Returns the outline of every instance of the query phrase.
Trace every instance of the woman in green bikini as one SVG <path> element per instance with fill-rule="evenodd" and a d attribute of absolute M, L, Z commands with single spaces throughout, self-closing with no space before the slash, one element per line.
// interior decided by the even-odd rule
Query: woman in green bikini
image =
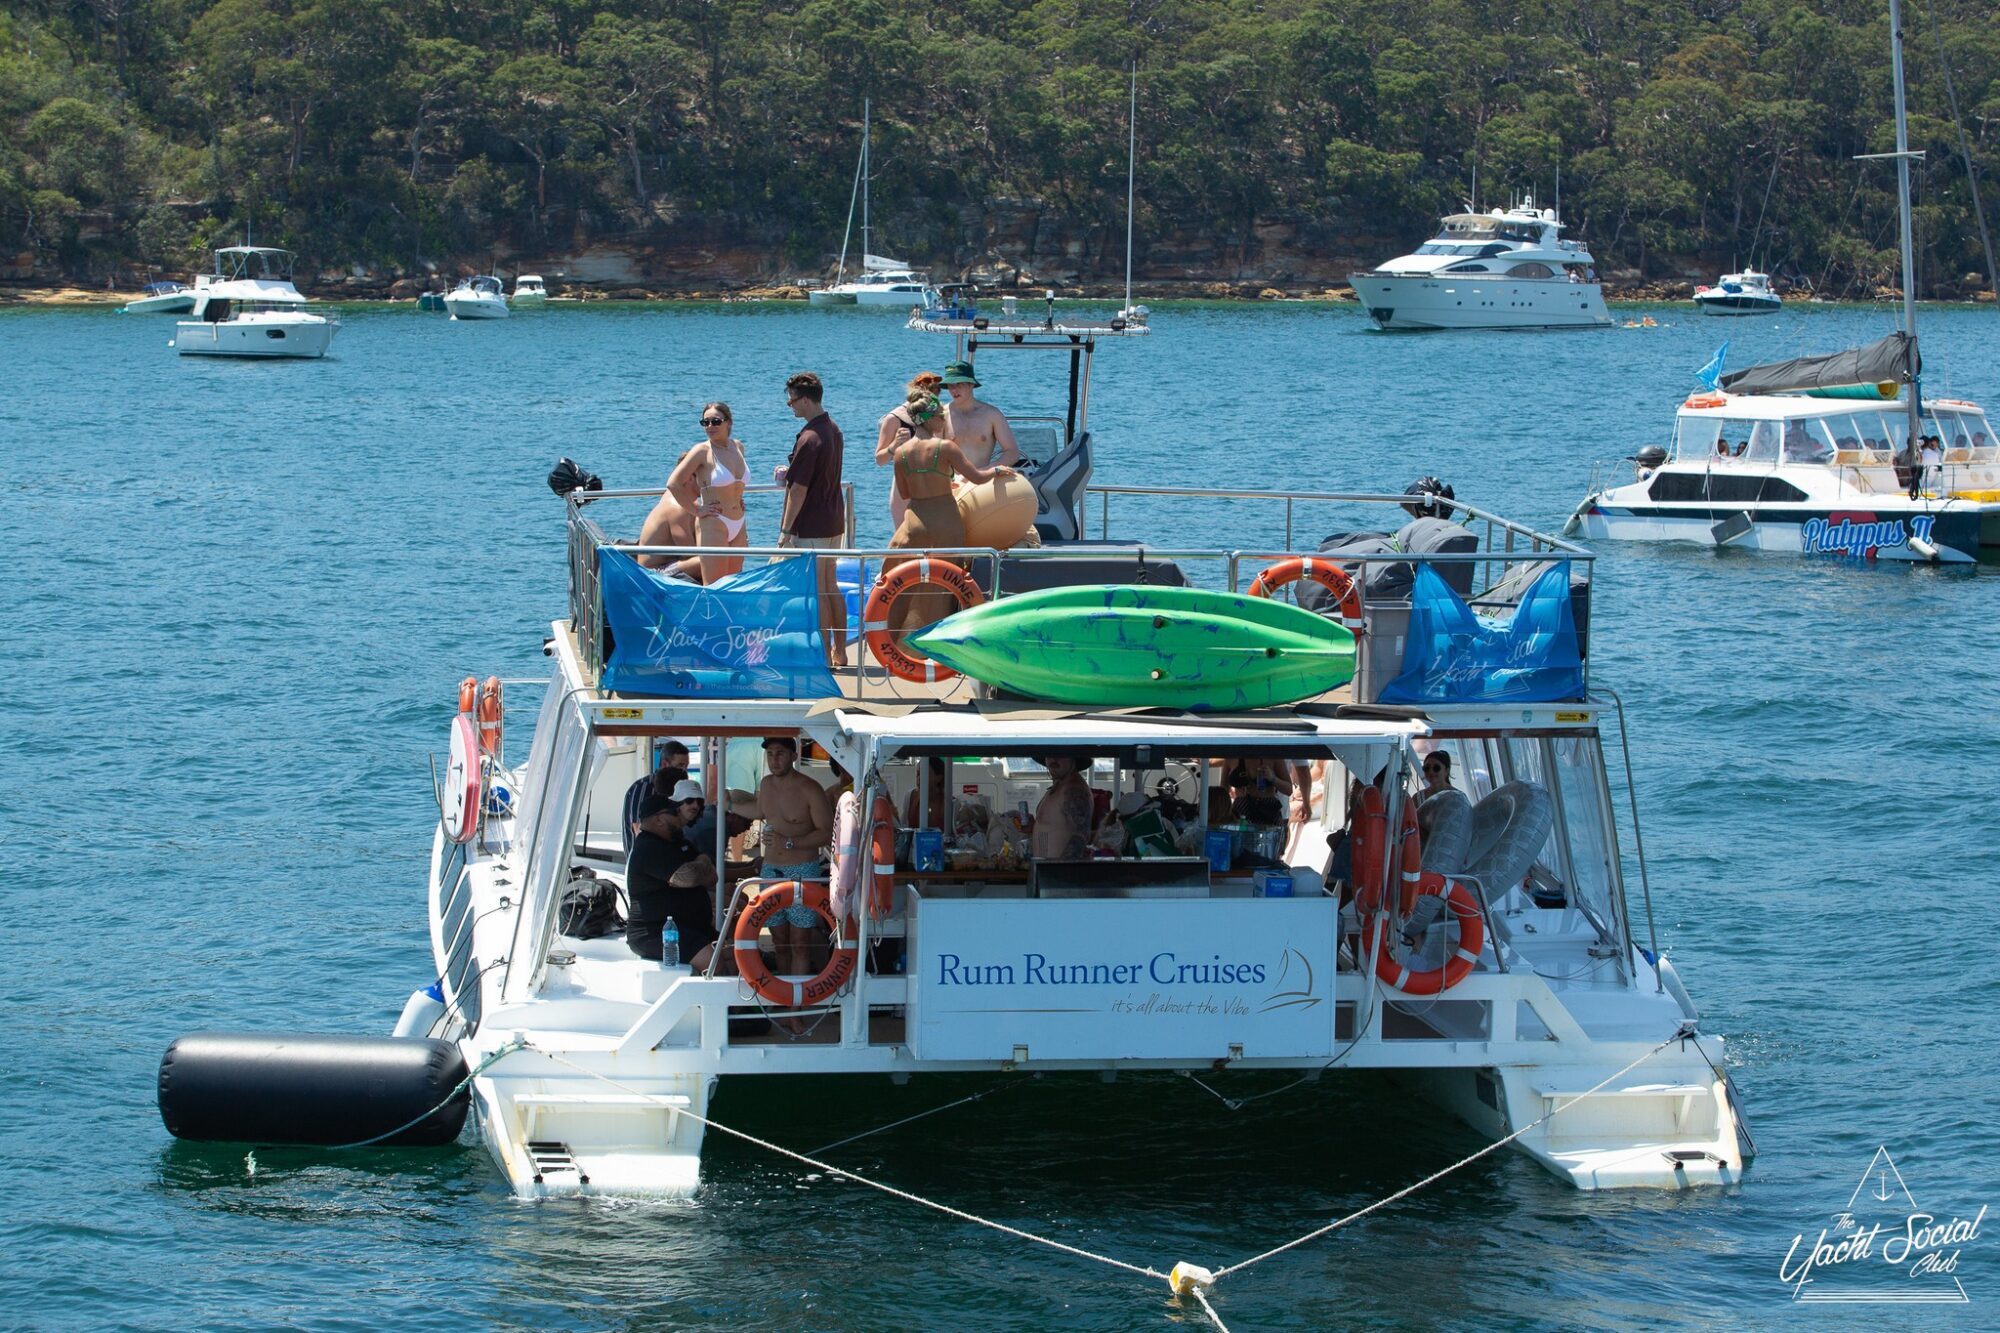
<path fill-rule="evenodd" d="M 952 490 L 954 475 L 979 485 L 1012 468 L 980 468 L 969 462 L 955 440 L 918 434 L 897 443 L 888 451 L 898 489 L 908 506 L 889 545 L 892 549 L 947 548 L 966 545 L 965 525 Z M 953 609 L 954 600 L 950 593 L 913 591 L 899 601 L 891 618 L 897 631 L 906 634 L 934 622 Z M 935 395 L 912 389 L 905 406 L 911 422 L 920 432 L 943 412 Z M 885 575 L 896 562 L 884 561 Z"/>

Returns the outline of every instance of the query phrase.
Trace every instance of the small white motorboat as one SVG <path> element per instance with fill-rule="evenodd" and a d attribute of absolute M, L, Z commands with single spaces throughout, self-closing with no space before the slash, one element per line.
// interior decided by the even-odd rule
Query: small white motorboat
<path fill-rule="evenodd" d="M 515 306 L 531 305 L 538 306 L 546 304 L 548 296 L 543 277 L 533 274 L 522 274 L 517 276 L 511 299 Z"/>
<path fill-rule="evenodd" d="M 163 281 L 147 284 L 142 290 L 144 294 L 121 307 L 121 313 L 183 313 L 192 309 L 195 301 L 194 288 L 176 281 Z"/>
<path fill-rule="evenodd" d="M 1722 275 L 1715 286 L 1698 287 L 1692 299 L 1704 314 L 1720 316 L 1741 316 L 1774 313 L 1782 307 L 1782 298 L 1771 289 L 1769 275 L 1753 270 Z"/>
<path fill-rule="evenodd" d="M 497 276 L 479 275 L 463 281 L 444 298 L 445 307 L 453 320 L 505 319 L 510 313 L 504 288 Z"/>
<path fill-rule="evenodd" d="M 197 275 L 189 319 L 179 320 L 173 345 L 180 354 L 263 359 L 323 357 L 328 350 L 339 322 L 328 316 L 311 312 L 292 280 L 292 252 L 280 249 L 245 245 L 216 250 L 216 273 Z"/>

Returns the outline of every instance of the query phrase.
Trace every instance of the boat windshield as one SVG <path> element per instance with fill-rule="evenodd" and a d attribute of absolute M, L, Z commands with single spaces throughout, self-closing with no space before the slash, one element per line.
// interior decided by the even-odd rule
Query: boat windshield
<path fill-rule="evenodd" d="M 1882 456 L 1902 448 L 1908 420 L 1897 404 L 1887 403 L 1788 420 L 1731 418 L 1720 416 L 1683 416 L 1677 428 L 1676 458 L 1694 461 L 1723 457 L 1759 462 L 1843 464 L 1886 461 Z M 1972 412 L 1979 424 L 1965 427 L 1969 451 L 1973 431 L 1984 427 L 1983 418 Z M 1991 433 L 1986 432 L 1987 448 L 1991 451 Z"/>

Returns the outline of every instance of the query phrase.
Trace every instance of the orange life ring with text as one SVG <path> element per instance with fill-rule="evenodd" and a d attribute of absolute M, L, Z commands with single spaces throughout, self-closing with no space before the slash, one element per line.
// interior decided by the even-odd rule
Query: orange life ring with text
<path fill-rule="evenodd" d="M 459 712 L 468 715 L 476 713 L 479 683 L 476 677 L 468 676 L 461 683 L 459 690 Z"/>
<path fill-rule="evenodd" d="M 825 967 L 814 977 L 802 980 L 780 977 L 765 963 L 758 943 L 761 932 L 780 911 L 799 904 L 819 916 L 838 941 L 842 932 L 830 905 L 828 886 L 822 882 L 793 880 L 771 884 L 756 893 L 738 916 L 732 939 L 739 975 L 759 997 L 776 1006 L 797 1009 L 833 998 L 853 978 L 858 962 L 858 950 L 851 944 L 835 946 Z"/>
<path fill-rule="evenodd" d="M 1340 605 L 1342 624 L 1359 637 L 1364 626 L 1364 609 L 1358 586 L 1354 578 L 1333 561 L 1322 557 L 1305 556 L 1287 559 L 1267 568 L 1256 577 L 1247 592 L 1251 597 L 1268 598 L 1275 591 L 1303 578 L 1309 579 L 1328 591 Z"/>
<path fill-rule="evenodd" d="M 985 599 L 975 580 L 963 569 L 950 561 L 918 555 L 883 573 L 871 591 L 863 613 L 864 642 L 874 657 L 893 677 L 914 682 L 935 682 L 954 678 L 958 673 L 910 651 L 890 632 L 888 621 L 889 614 L 898 597 L 918 587 L 931 586 L 954 594 L 960 611 L 983 603 Z"/>
<path fill-rule="evenodd" d="M 866 851 L 870 890 L 867 908 L 870 919 L 881 919 L 892 907 L 896 823 L 892 804 L 879 794 L 874 800 Z M 849 850 L 854 842 L 859 815 L 859 798 L 850 790 L 837 802 L 833 848 L 833 887 L 829 902 L 836 914 L 852 916 L 855 892 L 862 880 L 862 865 Z"/>
<path fill-rule="evenodd" d="M 1351 855 L 1351 881 L 1362 913 L 1373 910 L 1381 899 L 1386 850 L 1386 816 L 1382 790 L 1370 784 L 1363 789 L 1359 806 L 1350 823 Z"/>
<path fill-rule="evenodd" d="M 1419 893 L 1436 893 L 1445 899 L 1446 910 L 1457 920 L 1460 934 L 1456 949 L 1439 968 L 1415 972 L 1392 958 L 1389 947 L 1390 922 L 1385 914 L 1378 913 L 1369 923 L 1366 931 L 1375 938 L 1375 969 L 1378 979 L 1391 988 L 1410 995 L 1436 995 L 1455 986 L 1473 971 L 1484 944 L 1484 920 L 1476 901 L 1466 886 L 1434 873 L 1421 874 Z"/>

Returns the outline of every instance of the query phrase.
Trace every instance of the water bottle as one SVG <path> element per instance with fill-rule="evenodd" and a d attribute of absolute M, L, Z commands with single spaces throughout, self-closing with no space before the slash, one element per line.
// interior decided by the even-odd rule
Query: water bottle
<path fill-rule="evenodd" d="M 662 945 L 661 968 L 666 969 L 674 969 L 680 965 L 679 935 L 676 922 L 670 917 L 662 929 Z"/>

